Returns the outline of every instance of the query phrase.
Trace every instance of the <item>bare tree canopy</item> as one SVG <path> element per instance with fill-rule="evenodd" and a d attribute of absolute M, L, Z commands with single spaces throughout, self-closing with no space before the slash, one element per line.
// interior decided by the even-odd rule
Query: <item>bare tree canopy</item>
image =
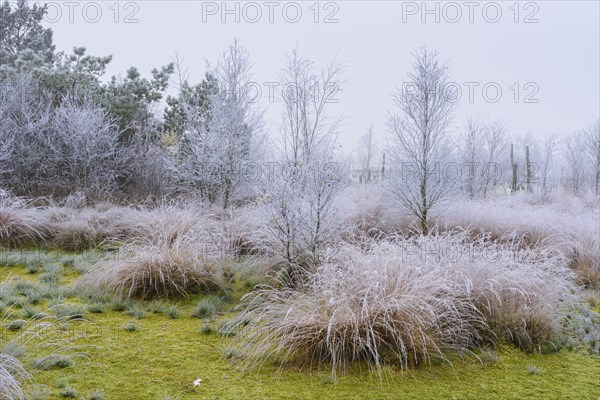
<path fill-rule="evenodd" d="M 456 105 L 455 101 L 449 89 L 449 69 L 447 65 L 439 63 L 437 53 L 421 48 L 414 53 L 413 70 L 408 76 L 402 88 L 393 95 L 394 102 L 398 111 L 389 115 L 388 127 L 392 136 L 390 147 L 393 163 L 389 188 L 398 205 L 418 218 L 423 233 L 427 234 L 432 210 L 448 195 L 450 184 L 437 173 L 453 148 L 448 130 Z"/>

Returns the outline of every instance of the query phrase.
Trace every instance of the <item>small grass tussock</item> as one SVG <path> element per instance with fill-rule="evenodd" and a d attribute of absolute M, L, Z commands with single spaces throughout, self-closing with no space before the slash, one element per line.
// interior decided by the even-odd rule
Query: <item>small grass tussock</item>
<path fill-rule="evenodd" d="M 58 248 L 68 251 L 78 253 L 95 247 L 101 240 L 98 231 L 91 225 L 89 221 L 83 218 L 74 218 L 57 224 L 53 226 L 54 233 L 53 238 L 53 244 Z"/>
<path fill-rule="evenodd" d="M 200 328 L 200 332 L 203 334 L 208 335 L 214 333 L 214 329 L 212 325 L 209 323 L 204 323 Z"/>
<path fill-rule="evenodd" d="M 540 374 L 540 372 L 539 368 L 535 365 L 532 365 L 527 367 L 527 371 L 530 375 L 535 376 Z"/>
<path fill-rule="evenodd" d="M 172 319 L 176 319 L 180 317 L 182 315 L 181 311 L 177 305 L 172 305 L 165 309 L 165 315 Z"/>
<path fill-rule="evenodd" d="M 64 398 L 76 398 L 78 397 L 78 393 L 76 389 L 71 387 L 65 387 L 58 392 L 59 397 Z"/>
<path fill-rule="evenodd" d="M 60 355 L 50 355 L 45 357 L 33 360 L 33 367 L 40 370 L 61 369 L 67 368 L 73 366 L 74 362 L 70 356 Z"/>
<path fill-rule="evenodd" d="M 12 248 L 21 248 L 32 244 L 44 242 L 47 238 L 48 232 L 47 224 L 38 209 L 29 202 L 21 198 L 15 197 L 5 191 L 0 189 L 0 246 Z"/>
<path fill-rule="evenodd" d="M 7 330 L 15 332 L 20 330 L 26 325 L 27 321 L 19 319 L 15 320 L 14 320 L 9 323 L 6 328 Z"/>
<path fill-rule="evenodd" d="M 52 394 L 52 391 L 45 385 L 33 385 L 32 389 L 30 390 L 29 397 L 30 400 L 48 400 Z"/>
<path fill-rule="evenodd" d="M 127 316 L 133 317 L 137 319 L 142 319 L 146 317 L 146 313 L 144 309 L 137 305 L 133 305 L 133 306 L 129 308 L 126 312 Z"/>
<path fill-rule="evenodd" d="M 135 322 L 131 321 L 127 323 L 123 326 L 124 331 L 133 332 L 139 331 L 139 327 Z"/>
<path fill-rule="evenodd" d="M 100 390 L 94 390 L 88 394 L 87 395 L 85 398 L 87 400 L 105 400 L 106 398 L 106 396 L 104 392 Z"/>
<path fill-rule="evenodd" d="M 113 311 L 120 312 L 124 311 L 131 307 L 131 301 L 126 299 L 121 298 L 117 298 L 111 303 L 110 307 Z"/>
<path fill-rule="evenodd" d="M 214 317 L 218 313 L 223 310 L 225 303 L 221 298 L 214 296 L 209 296 L 200 300 L 197 304 L 193 313 L 193 317 L 204 319 L 208 319 Z"/>
<path fill-rule="evenodd" d="M 84 275 L 77 285 L 80 290 L 96 293 L 111 292 L 124 297 L 145 300 L 160 298 L 178 298 L 187 296 L 191 292 L 203 290 L 209 291 L 220 289 L 222 284 L 216 263 L 205 261 L 202 246 L 190 238 L 179 238 L 173 241 L 164 235 L 159 243 L 144 245 L 126 245 L 120 249 L 118 255 L 101 262 Z"/>
<path fill-rule="evenodd" d="M 63 320 L 66 319 L 82 319 L 87 311 L 88 309 L 86 305 L 80 304 L 58 304 L 50 308 L 51 312 L 58 318 Z"/>

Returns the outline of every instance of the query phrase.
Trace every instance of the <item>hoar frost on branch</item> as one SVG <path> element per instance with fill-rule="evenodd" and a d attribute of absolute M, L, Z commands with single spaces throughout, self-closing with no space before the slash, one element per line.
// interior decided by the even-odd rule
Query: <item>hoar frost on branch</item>
<path fill-rule="evenodd" d="M 441 88 L 447 88 L 449 80 L 449 68 L 437 62 L 437 53 L 422 48 L 414 53 L 415 59 L 413 70 L 408 76 L 408 84 L 394 94 L 394 101 L 400 113 L 389 114 L 388 127 L 392 136 L 390 146 L 393 170 L 388 181 L 388 188 L 399 206 L 418 219 L 423 234 L 428 234 L 432 213 L 450 193 L 453 184 L 435 172 L 448 159 L 454 147 L 447 130 L 457 103 Z"/>
<path fill-rule="evenodd" d="M 177 156 L 179 160 L 178 170 L 181 183 L 190 191 L 197 193 L 205 200 L 212 204 L 219 203 L 226 208 L 241 197 L 252 193 L 252 183 L 248 176 L 247 168 L 255 167 L 261 160 L 262 128 L 262 114 L 256 107 L 249 92 L 251 88 L 251 63 L 248 54 L 237 39 L 222 56 L 216 68 L 212 69 L 208 76 L 215 80 L 208 88 L 208 105 L 196 104 L 192 101 L 184 102 L 182 108 L 186 121 Z"/>
<path fill-rule="evenodd" d="M 127 154 L 118 144 L 118 130 L 105 111 L 87 99 L 62 98 L 58 106 L 53 105 L 52 97 L 44 91 L 38 88 L 31 78 L 22 77 L 2 82 L 0 89 L 2 100 L 0 107 L 0 139 L 3 149 L 0 171 L 5 173 L 1 176 L 3 184 L 18 194 L 35 195 L 53 194 L 58 195 L 66 195 L 76 192 L 84 192 L 89 195 L 108 193 L 117 189 L 117 181 L 124 173 L 124 169 L 127 162 Z"/>
<path fill-rule="evenodd" d="M 335 100 L 334 96 L 341 86 L 343 66 L 334 60 L 320 71 L 311 61 L 301 58 L 295 49 L 290 56 L 281 74 L 282 85 L 293 89 L 293 93 L 284 93 L 282 99 L 284 107 L 281 131 L 283 146 L 280 167 L 265 179 L 262 188 L 262 199 L 264 215 L 269 222 L 269 237 L 281 251 L 277 253 L 282 257 L 290 272 L 291 284 L 297 277 L 296 273 L 318 264 L 326 242 L 334 236 L 336 208 L 335 200 L 343 185 L 340 160 L 336 147 L 336 138 L 341 119 L 331 117 L 328 112 Z"/>

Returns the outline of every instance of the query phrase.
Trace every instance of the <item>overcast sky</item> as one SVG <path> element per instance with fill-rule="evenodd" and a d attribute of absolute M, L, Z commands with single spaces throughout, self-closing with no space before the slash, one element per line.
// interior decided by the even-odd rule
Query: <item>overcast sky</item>
<path fill-rule="evenodd" d="M 116 8 L 113 2 L 52 2 L 47 24 L 54 29 L 56 48 L 69 51 L 74 46 L 85 46 L 92 55 L 114 55 L 108 74 L 123 74 L 129 66 L 136 65 L 145 75 L 154 67 L 168 64 L 178 52 L 192 73 L 192 81 L 198 81 L 204 74 L 207 60 L 213 62 L 237 36 L 251 55 L 254 66 L 254 80 L 260 84 L 278 81 L 278 72 L 285 62 L 285 57 L 297 44 L 301 55 L 324 64 L 334 56 L 347 63 L 345 92 L 338 95 L 339 103 L 332 106 L 331 112 L 346 116 L 339 141 L 348 153 L 353 151 L 359 138 L 370 124 L 374 124 L 380 141 L 384 139 L 386 113 L 393 107 L 390 94 L 403 83 L 411 66 L 411 51 L 423 45 L 439 52 L 441 60 L 449 63 L 452 78 L 462 89 L 462 95 L 455 119 L 455 129 L 459 129 L 468 114 L 479 114 L 504 121 L 511 134 L 523 135 L 529 132 L 538 135 L 557 131 L 566 134 L 587 126 L 600 117 L 600 10 L 598 1 L 568 1 L 504 2 L 428 2 L 424 10 L 421 2 L 374 1 L 300 2 L 228 2 L 225 10 L 222 2 L 180 1 L 150 1 L 120 2 Z M 266 86 L 262 106 L 270 109 L 266 116 L 274 130 L 280 119 L 278 108 L 269 106 Z"/>

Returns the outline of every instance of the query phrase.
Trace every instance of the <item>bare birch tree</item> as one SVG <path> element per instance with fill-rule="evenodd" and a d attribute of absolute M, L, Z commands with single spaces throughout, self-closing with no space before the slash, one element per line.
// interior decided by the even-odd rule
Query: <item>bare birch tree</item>
<path fill-rule="evenodd" d="M 294 49 L 281 74 L 283 91 L 280 96 L 284 107 L 281 130 L 283 147 L 280 161 L 275 163 L 271 173 L 266 175 L 271 179 L 264 183 L 262 196 L 265 216 L 268 221 L 269 235 L 275 244 L 282 249 L 280 253 L 292 277 L 304 269 L 318 264 L 325 244 L 334 232 L 335 220 L 335 210 L 334 201 L 342 186 L 339 168 L 336 139 L 341 119 L 331 116 L 329 110 L 338 101 L 335 97 L 341 87 L 343 66 L 334 60 L 321 70 L 317 69 L 313 62 L 302 59 Z"/>
<path fill-rule="evenodd" d="M 394 171 L 389 182 L 391 193 L 402 208 L 417 217 L 423 234 L 428 234 L 432 212 L 447 195 L 452 184 L 438 173 L 452 146 L 448 132 L 448 129 L 456 104 L 449 90 L 449 70 L 447 65 L 438 63 L 437 53 L 429 51 L 425 48 L 421 48 L 414 53 L 415 60 L 412 71 L 408 76 L 408 83 L 394 95 L 394 102 L 401 113 L 389 115 L 388 125 L 392 138 L 390 145 Z"/>
<path fill-rule="evenodd" d="M 338 101 L 337 96 L 344 82 L 342 81 L 343 64 L 337 62 L 334 58 L 325 68 L 317 69 L 314 62 L 300 57 L 295 48 L 289 57 L 280 77 L 282 88 L 281 95 L 284 106 L 282 133 L 284 152 L 287 162 L 309 164 L 312 158 L 312 152 L 324 145 L 332 144 L 331 139 L 336 136 L 342 120 L 341 116 L 336 118 L 326 114 L 329 107 Z"/>

